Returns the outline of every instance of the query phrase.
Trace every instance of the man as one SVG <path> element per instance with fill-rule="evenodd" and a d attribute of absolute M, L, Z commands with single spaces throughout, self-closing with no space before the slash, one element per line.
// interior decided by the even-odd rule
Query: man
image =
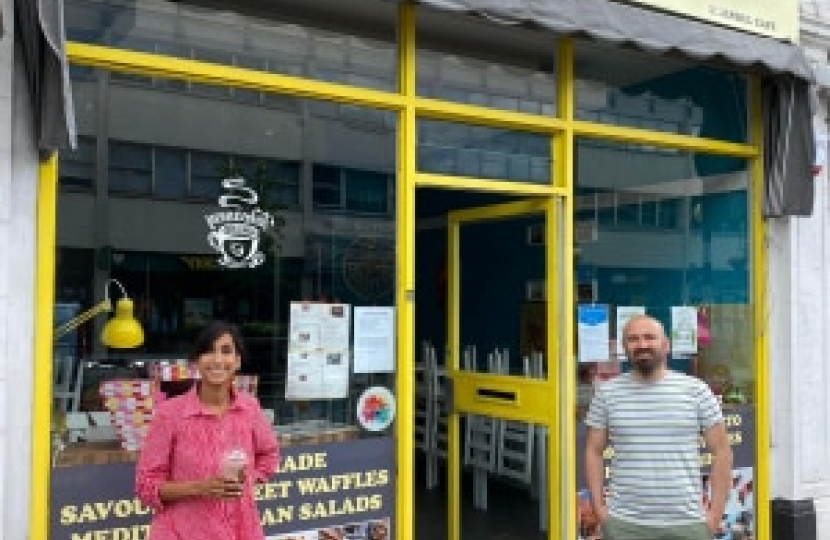
<path fill-rule="evenodd" d="M 591 403 L 586 419 L 588 427 L 585 457 L 585 471 L 593 507 L 602 524 L 604 540 L 710 540 L 719 528 L 731 480 L 732 455 L 720 407 L 708 386 L 698 379 L 668 369 L 669 343 L 661 322 L 642 314 L 629 320 L 623 330 L 623 345 L 632 369 L 600 386 Z M 712 457 L 710 484 L 712 492 L 710 508 L 703 509 L 699 449 L 699 441 L 701 434 Z M 609 494 L 605 497 L 603 453 L 608 443 L 613 449 Z"/>

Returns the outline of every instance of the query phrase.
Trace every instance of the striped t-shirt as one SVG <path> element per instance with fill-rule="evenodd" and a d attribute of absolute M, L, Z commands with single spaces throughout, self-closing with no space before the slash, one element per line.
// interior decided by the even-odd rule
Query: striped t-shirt
<path fill-rule="evenodd" d="M 699 522 L 703 517 L 699 444 L 702 432 L 722 420 L 721 410 L 709 387 L 699 379 L 671 370 L 657 382 L 640 382 L 627 372 L 601 385 L 594 396 L 586 418 L 587 426 L 607 430 L 609 444 L 613 449 L 607 505 L 610 515 L 644 525 L 671 525 Z"/>

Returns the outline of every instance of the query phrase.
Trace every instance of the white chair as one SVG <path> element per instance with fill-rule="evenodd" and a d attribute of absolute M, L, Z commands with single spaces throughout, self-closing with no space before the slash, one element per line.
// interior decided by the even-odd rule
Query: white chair
<path fill-rule="evenodd" d="M 89 416 L 84 412 L 67 412 L 65 418 L 65 422 L 68 442 L 76 442 L 82 439 L 90 427 Z"/>
<path fill-rule="evenodd" d="M 56 357 L 55 368 L 56 379 L 53 388 L 53 399 L 58 400 L 61 412 L 76 412 L 79 410 L 83 383 L 84 369 L 84 364 L 83 360 L 79 360 L 76 367 L 76 359 L 74 355 L 67 354 Z"/>
<path fill-rule="evenodd" d="M 108 411 L 93 411 L 88 413 L 92 421 L 93 425 L 101 427 L 110 426 L 113 424 L 112 419 L 112 414 Z"/>

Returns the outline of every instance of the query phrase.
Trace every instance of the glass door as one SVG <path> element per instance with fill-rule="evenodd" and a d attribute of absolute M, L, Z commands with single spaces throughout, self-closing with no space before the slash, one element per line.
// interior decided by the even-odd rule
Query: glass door
<path fill-rule="evenodd" d="M 466 540 L 559 537 L 549 521 L 559 481 L 549 464 L 558 461 L 558 437 L 548 437 L 557 431 L 557 377 L 549 377 L 549 366 L 558 366 L 556 333 L 547 330 L 557 327 L 556 299 L 551 298 L 556 265 L 555 248 L 557 206 L 553 198 L 541 197 L 450 211 L 447 220 L 447 408 L 448 540 Z"/>

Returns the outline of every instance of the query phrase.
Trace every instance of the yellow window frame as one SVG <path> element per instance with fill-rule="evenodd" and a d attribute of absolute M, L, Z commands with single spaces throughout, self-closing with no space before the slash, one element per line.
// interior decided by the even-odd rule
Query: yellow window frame
<path fill-rule="evenodd" d="M 414 390 L 411 374 L 414 368 L 413 348 L 414 244 L 414 199 L 416 186 L 439 186 L 460 189 L 486 189 L 513 194 L 558 197 L 564 205 L 565 223 L 557 238 L 547 238 L 549 247 L 557 242 L 561 249 L 547 249 L 548 264 L 562 265 L 563 281 L 573 284 L 573 158 L 575 137 L 588 137 L 744 158 L 750 165 L 751 234 L 751 297 L 754 344 L 756 413 L 756 515 L 759 540 L 769 540 L 769 384 L 764 227 L 762 216 L 763 170 L 760 82 L 753 76 L 750 104 L 750 142 L 744 144 L 574 120 L 573 70 L 573 41 L 562 37 L 557 47 L 557 117 L 545 117 L 419 97 L 415 90 L 415 6 L 404 2 L 399 11 L 398 67 L 399 92 L 387 92 L 203 62 L 75 42 L 68 43 L 67 54 L 71 63 L 119 72 L 287 94 L 296 97 L 327 100 L 392 111 L 398 114 L 398 187 L 395 201 L 399 223 L 396 229 L 398 281 L 396 291 L 398 347 L 398 461 L 397 498 L 398 540 L 413 539 L 413 479 L 412 474 Z M 556 157 L 555 173 L 548 185 L 505 182 L 430 174 L 416 171 L 416 122 L 419 117 L 551 135 L 552 155 Z M 54 155 L 40 165 L 38 183 L 36 304 L 30 522 L 30 537 L 34 540 L 48 540 L 49 503 L 52 346 L 58 163 Z M 549 483 L 551 531 L 560 531 L 565 537 L 576 537 L 575 477 L 569 469 L 576 460 L 573 444 L 551 445 Z M 575 396 L 574 366 L 564 361 L 559 369 L 557 432 L 566 442 L 575 440 L 574 402 Z M 547 320 L 563 329 L 562 339 L 550 337 L 550 347 L 557 347 L 562 358 L 573 358 L 574 347 L 572 309 L 560 313 L 550 306 Z M 563 287 L 566 305 L 573 304 L 572 286 Z"/>

